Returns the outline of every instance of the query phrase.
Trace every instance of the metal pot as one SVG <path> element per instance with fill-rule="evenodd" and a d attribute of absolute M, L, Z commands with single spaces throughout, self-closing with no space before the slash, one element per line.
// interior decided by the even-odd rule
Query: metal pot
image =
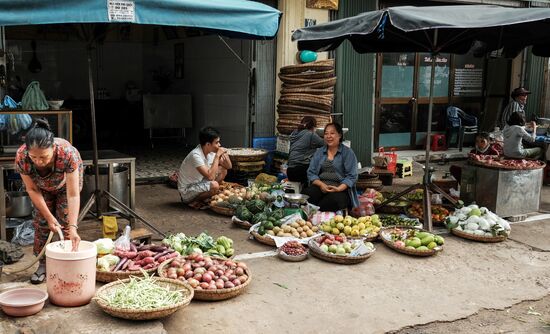
<path fill-rule="evenodd" d="M 13 191 L 9 192 L 6 192 L 6 217 L 25 217 L 31 215 L 32 211 L 32 203 L 30 198 L 27 192 L 21 191 Z"/>

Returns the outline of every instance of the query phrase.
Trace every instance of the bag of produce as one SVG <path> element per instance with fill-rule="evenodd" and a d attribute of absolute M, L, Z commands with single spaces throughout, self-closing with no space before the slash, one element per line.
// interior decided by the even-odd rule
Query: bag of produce
<path fill-rule="evenodd" d="M 131 226 L 127 225 L 124 232 L 115 242 L 115 248 L 119 249 L 120 250 L 126 251 L 130 249 L 130 245 L 131 239 L 130 241 Z"/>

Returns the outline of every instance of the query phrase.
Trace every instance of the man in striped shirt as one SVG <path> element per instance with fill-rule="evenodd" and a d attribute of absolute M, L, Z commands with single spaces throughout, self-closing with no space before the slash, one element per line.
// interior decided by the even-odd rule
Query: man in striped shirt
<path fill-rule="evenodd" d="M 507 121 L 512 113 L 517 112 L 525 118 L 525 107 L 527 100 L 528 94 L 532 93 L 523 87 L 518 87 L 512 91 L 511 96 L 512 100 L 506 107 L 502 113 L 499 124 L 501 129 L 502 129 L 507 125 Z"/>

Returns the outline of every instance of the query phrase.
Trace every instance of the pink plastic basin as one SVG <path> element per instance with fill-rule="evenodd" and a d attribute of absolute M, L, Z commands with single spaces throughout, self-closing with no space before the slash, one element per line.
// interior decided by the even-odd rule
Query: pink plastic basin
<path fill-rule="evenodd" d="M 33 288 L 19 288 L 0 293 L 0 305 L 3 311 L 8 315 L 16 317 L 22 317 L 32 315 L 38 313 L 43 308 L 45 301 L 48 297 L 47 292 Z"/>

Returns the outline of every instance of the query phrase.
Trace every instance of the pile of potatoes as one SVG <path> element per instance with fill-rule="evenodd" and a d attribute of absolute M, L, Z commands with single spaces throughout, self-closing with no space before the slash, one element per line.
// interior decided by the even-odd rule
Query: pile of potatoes
<path fill-rule="evenodd" d="M 313 226 L 311 222 L 302 220 L 300 220 L 289 224 L 285 224 L 280 227 L 275 226 L 272 230 L 265 231 L 266 233 L 272 235 L 280 237 L 286 237 L 305 238 L 310 237 L 316 234 L 319 230 L 318 226 Z"/>
<path fill-rule="evenodd" d="M 243 187 L 239 187 L 241 188 L 231 188 L 220 191 L 219 193 L 213 196 L 212 197 L 211 204 L 215 204 L 223 202 L 230 202 L 229 200 L 231 197 L 235 199 L 239 202 L 242 202 L 245 198 L 247 193 L 247 189 Z"/>

